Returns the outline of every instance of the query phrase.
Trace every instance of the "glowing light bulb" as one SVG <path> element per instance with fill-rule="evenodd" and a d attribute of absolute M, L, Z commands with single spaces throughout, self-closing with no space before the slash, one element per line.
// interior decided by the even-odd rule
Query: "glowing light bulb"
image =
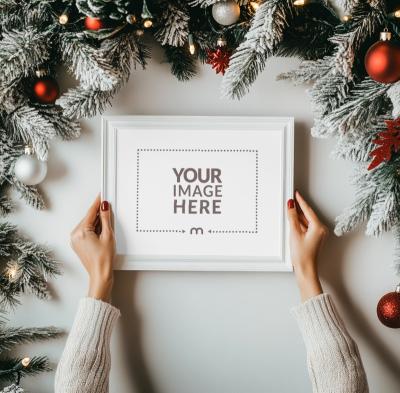
<path fill-rule="evenodd" d="M 64 25 L 68 23 L 69 19 L 68 15 L 64 13 L 65 14 L 60 15 L 59 18 L 59 23 L 62 25 Z"/>
<path fill-rule="evenodd" d="M 146 19 L 143 21 L 143 25 L 145 28 L 149 28 L 152 27 L 153 23 L 154 22 L 150 19 Z"/>
<path fill-rule="evenodd" d="M 191 34 L 190 33 L 188 37 L 189 51 L 191 55 L 194 55 L 195 54 L 195 50 L 196 50 L 193 38 L 193 35 Z"/>
<path fill-rule="evenodd" d="M 307 0 L 294 0 L 293 3 L 294 6 L 304 6 L 307 2 Z"/>
<path fill-rule="evenodd" d="M 251 1 L 250 4 L 253 10 L 256 11 L 260 6 L 260 4 L 259 3 L 255 1 Z"/>
<path fill-rule="evenodd" d="M 31 361 L 32 360 L 28 357 L 26 357 L 21 360 L 21 364 L 25 367 L 28 367 Z"/>

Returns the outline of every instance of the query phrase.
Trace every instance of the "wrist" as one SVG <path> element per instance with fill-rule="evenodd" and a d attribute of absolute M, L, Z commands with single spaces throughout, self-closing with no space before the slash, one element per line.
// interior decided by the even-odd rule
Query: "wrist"
<path fill-rule="evenodd" d="M 111 294 L 113 286 L 113 276 L 105 278 L 90 278 L 89 285 L 88 297 L 90 297 L 107 302 L 110 302 Z"/>
<path fill-rule="evenodd" d="M 318 273 L 315 269 L 297 269 L 301 271 L 296 271 L 296 278 L 302 300 L 303 302 L 324 292 L 323 291 L 319 278 Z"/>

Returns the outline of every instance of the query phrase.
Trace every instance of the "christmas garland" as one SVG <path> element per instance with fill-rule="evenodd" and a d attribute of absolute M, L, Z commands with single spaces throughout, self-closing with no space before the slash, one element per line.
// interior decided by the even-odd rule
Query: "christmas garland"
<path fill-rule="evenodd" d="M 357 169 L 354 179 L 357 189 L 355 202 L 338 217 L 335 232 L 340 235 L 367 221 L 366 235 L 379 235 L 385 231 L 394 230 L 396 242 L 395 269 L 400 274 L 400 191 L 399 187 L 400 161 L 400 48 L 399 43 L 400 7 L 390 0 L 342 0 L 343 17 L 325 0 L 299 0 L 237 1 L 201 0 L 183 1 L 145 0 L 136 2 L 120 0 L 0 0 L 0 125 L 1 187 L 0 212 L 4 216 L 13 210 L 9 190 L 15 189 L 27 203 L 38 209 L 44 208 L 43 199 L 36 186 L 44 179 L 47 169 L 46 162 L 50 140 L 56 137 L 66 140 L 80 137 L 79 120 L 102 112 L 128 79 L 133 66 L 145 67 L 150 54 L 149 37 L 163 47 L 166 60 L 171 66 L 171 72 L 181 81 L 189 80 L 196 72 L 196 60 L 206 63 L 222 75 L 222 91 L 227 97 L 240 98 L 245 94 L 272 56 L 296 56 L 303 60 L 297 70 L 278 76 L 296 83 L 314 83 L 309 91 L 315 117 L 312 134 L 317 137 L 336 137 L 338 141 L 334 156 L 355 161 Z M 0 251 L 3 265 L 0 275 L 0 303 L 3 310 L 16 302 L 19 294 L 29 289 L 41 297 L 47 297 L 46 278 L 49 274 L 58 274 L 58 268 L 48 251 L 22 238 L 14 226 L 6 222 L 0 225 Z M 5 358 L 0 380 L 13 380 L 23 373 L 48 368 L 44 360 L 39 367 L 36 362 Z M 56 76 L 61 64 L 77 83 L 65 91 L 60 91 Z M 22 334 L 14 343 L 57 335 L 57 330 L 50 328 L 34 335 Z M 0 352 L 7 348 L 7 339 L 0 339 Z M 2 331 L 7 332 L 7 327 L 0 325 Z"/>

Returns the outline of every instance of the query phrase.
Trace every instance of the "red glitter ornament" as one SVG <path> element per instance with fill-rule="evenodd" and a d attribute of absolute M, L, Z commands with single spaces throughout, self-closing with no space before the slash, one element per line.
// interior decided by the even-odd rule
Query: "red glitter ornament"
<path fill-rule="evenodd" d="M 365 58 L 365 68 L 369 76 L 375 81 L 383 83 L 393 83 L 400 80 L 400 46 L 398 43 L 391 41 L 391 33 L 387 31 L 381 33 L 381 40 L 372 45 L 367 52 Z"/>
<path fill-rule="evenodd" d="M 218 73 L 216 74 L 221 73 L 223 76 L 225 72 L 229 65 L 230 57 L 232 52 L 228 50 L 220 47 L 216 48 L 218 49 L 212 50 L 208 50 L 207 53 L 207 58 L 206 63 L 211 65 L 214 70 Z"/>
<path fill-rule="evenodd" d="M 400 284 L 396 288 L 395 292 L 388 293 L 381 298 L 377 306 L 377 314 L 380 321 L 386 326 L 392 328 L 400 328 Z"/>
<path fill-rule="evenodd" d="M 56 80 L 49 76 L 39 77 L 34 83 L 33 88 L 33 95 L 36 101 L 43 104 L 53 104 L 59 96 L 59 87 Z"/>
<path fill-rule="evenodd" d="M 87 16 L 86 16 L 84 24 L 85 24 L 85 28 L 88 30 L 95 31 L 102 29 L 104 26 L 104 24 L 102 20 L 98 18 Z"/>

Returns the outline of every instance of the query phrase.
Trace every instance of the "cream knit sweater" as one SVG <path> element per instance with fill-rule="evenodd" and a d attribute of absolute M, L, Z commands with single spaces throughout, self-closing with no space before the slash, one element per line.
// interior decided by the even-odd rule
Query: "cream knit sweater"
<path fill-rule="evenodd" d="M 327 294 L 322 294 L 311 299 L 292 310 L 301 330 L 306 347 L 309 373 L 314 393 L 368 393 L 368 385 L 358 349 L 356 344 L 347 331 L 334 305 L 332 298 Z M 80 301 L 78 310 L 62 356 L 57 368 L 55 382 L 55 393 L 108 393 L 110 365 L 110 337 L 116 321 L 120 315 L 119 310 L 109 304 L 89 298 L 85 298 Z M 128 392 L 111 392 L 115 393 L 130 393 Z"/>

